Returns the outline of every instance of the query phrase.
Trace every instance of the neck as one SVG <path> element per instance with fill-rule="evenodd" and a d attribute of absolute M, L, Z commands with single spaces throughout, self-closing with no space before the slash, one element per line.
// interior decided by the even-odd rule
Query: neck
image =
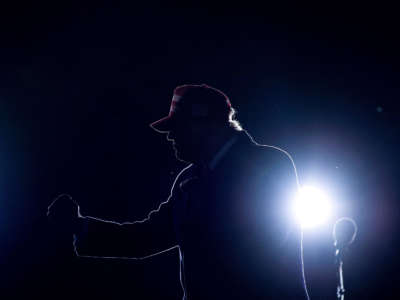
<path fill-rule="evenodd" d="M 213 136 L 212 134 L 208 139 L 208 142 L 206 146 L 200 154 L 200 156 L 197 162 L 195 163 L 205 165 L 209 163 L 214 157 L 218 151 L 222 148 L 227 141 L 234 136 L 235 132 L 232 130 L 228 128 L 228 129 L 223 128 L 222 130 L 213 132 Z"/>

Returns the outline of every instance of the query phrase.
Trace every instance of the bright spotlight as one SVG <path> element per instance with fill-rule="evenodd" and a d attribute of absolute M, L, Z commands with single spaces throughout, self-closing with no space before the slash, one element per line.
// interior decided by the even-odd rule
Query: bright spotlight
<path fill-rule="evenodd" d="M 326 194 L 319 189 L 311 186 L 302 186 L 299 190 L 294 202 L 294 213 L 297 220 L 303 228 L 308 228 L 316 226 L 321 224 L 327 221 L 330 216 L 331 212 L 331 204 L 329 199 Z"/>

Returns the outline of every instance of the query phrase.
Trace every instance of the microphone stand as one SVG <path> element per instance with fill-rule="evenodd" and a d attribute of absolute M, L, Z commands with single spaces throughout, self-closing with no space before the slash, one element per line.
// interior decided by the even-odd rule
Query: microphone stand
<path fill-rule="evenodd" d="M 340 300 L 344 300 L 345 290 L 344 286 L 343 271 L 343 255 L 344 247 L 339 247 L 335 241 L 336 252 L 335 250 L 335 263 L 337 268 L 336 273 L 338 282 L 337 283 L 337 299 Z"/>

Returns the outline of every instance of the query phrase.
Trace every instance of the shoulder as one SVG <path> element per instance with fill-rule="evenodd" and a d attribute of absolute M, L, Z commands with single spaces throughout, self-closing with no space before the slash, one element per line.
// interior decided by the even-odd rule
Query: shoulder
<path fill-rule="evenodd" d="M 295 174 L 296 173 L 296 169 L 294 161 L 290 153 L 287 151 L 277 146 L 273 145 L 268 145 L 256 143 L 253 143 L 252 148 L 252 156 L 258 167 L 266 170 L 270 170 L 287 172 Z"/>
<path fill-rule="evenodd" d="M 297 174 L 296 169 L 292 156 L 287 150 L 275 145 L 268 145 L 259 143 L 246 131 L 239 133 L 238 136 L 238 140 L 233 149 L 230 161 L 235 161 L 240 162 L 242 169 L 246 169 L 252 172 L 266 174 L 264 173 L 273 174 L 280 173 L 293 176 Z"/>
<path fill-rule="evenodd" d="M 169 196 L 167 200 L 160 205 L 164 205 L 168 203 L 175 202 L 170 200 L 176 198 L 177 198 L 179 194 L 179 189 L 182 183 L 183 182 L 189 178 L 193 172 L 192 169 L 193 171 L 192 163 L 181 170 L 175 178 L 173 182 L 171 187 Z"/>
<path fill-rule="evenodd" d="M 256 141 L 257 140 L 246 131 L 239 134 L 239 144 L 243 146 L 239 146 L 243 152 L 243 149 L 251 155 L 249 155 L 253 160 L 257 158 L 260 162 L 264 161 L 270 163 L 274 162 L 286 164 L 291 164 L 291 155 L 284 149 L 276 145 L 272 145 L 262 144 Z"/>
<path fill-rule="evenodd" d="M 181 186 L 184 182 L 188 180 L 194 176 L 194 169 L 193 164 L 189 164 L 189 165 L 182 169 L 175 178 L 172 186 L 172 190 L 173 190 Z"/>
<path fill-rule="evenodd" d="M 251 142 L 251 148 L 248 163 L 253 165 L 253 169 L 257 175 L 271 183 L 276 182 L 279 186 L 283 185 L 286 189 L 290 185 L 292 190 L 297 189 L 299 184 L 297 172 L 295 163 L 290 153 L 286 150 L 274 145 L 267 145 L 258 143 L 249 135 Z"/>

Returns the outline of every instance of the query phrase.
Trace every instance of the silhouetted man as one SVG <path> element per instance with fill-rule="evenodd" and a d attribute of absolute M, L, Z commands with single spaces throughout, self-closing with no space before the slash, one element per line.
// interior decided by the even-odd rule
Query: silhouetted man
<path fill-rule="evenodd" d="M 289 213 L 290 203 L 298 188 L 294 166 L 286 153 L 273 146 L 264 146 L 256 143 L 234 118 L 234 111 L 227 96 L 219 90 L 206 85 L 186 85 L 175 88 L 169 115 L 151 124 L 152 128 L 165 135 L 172 143 L 177 159 L 189 163 L 175 179 L 169 198 L 143 220 L 133 222 L 119 223 L 81 216 L 77 205 L 65 198 L 54 202 L 49 208 L 49 216 L 56 222 L 69 222 L 75 237 L 75 245 L 78 256 L 123 257 L 145 258 L 178 247 L 180 255 L 181 279 L 184 299 L 194 300 L 199 299 L 307 299 L 302 282 L 300 252 L 300 229 L 292 223 Z"/>

